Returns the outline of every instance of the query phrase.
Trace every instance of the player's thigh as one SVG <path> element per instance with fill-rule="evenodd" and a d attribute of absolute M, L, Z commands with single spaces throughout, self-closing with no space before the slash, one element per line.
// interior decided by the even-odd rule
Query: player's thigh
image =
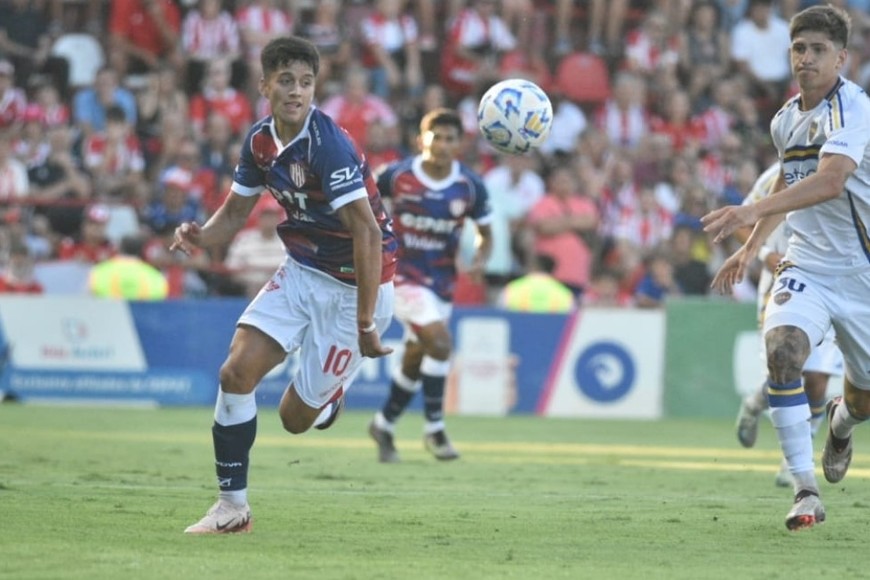
<path fill-rule="evenodd" d="M 310 408 L 320 408 L 347 390 L 365 360 L 359 350 L 357 320 L 357 289 L 333 281 L 311 290 L 311 296 L 318 296 L 308 304 L 309 325 L 301 338 L 299 368 L 292 382 L 300 401 Z M 374 316 L 374 321 L 381 333 L 389 326 L 392 317 L 393 301 L 392 282 L 379 286 Z"/>
<path fill-rule="evenodd" d="M 251 302 L 239 318 L 239 324 L 253 327 L 270 337 L 287 353 L 293 352 L 300 346 L 309 321 L 307 302 L 317 295 L 305 271 L 295 262 L 288 258 Z"/>
<path fill-rule="evenodd" d="M 229 350 L 229 354 L 220 371 L 220 377 L 221 389 L 226 392 L 244 394 L 252 392 L 263 377 L 273 368 L 284 360 L 286 353 L 283 349 L 274 339 L 255 327 L 241 324 L 236 329 Z"/>
<path fill-rule="evenodd" d="M 763 332 L 769 354 L 772 342 L 768 339 L 768 333 L 780 327 L 791 326 L 800 329 L 807 337 L 811 348 L 821 343 L 831 325 L 832 317 L 829 301 L 830 290 L 822 277 L 811 274 L 793 267 L 782 272 L 776 277 L 764 311 Z"/>
<path fill-rule="evenodd" d="M 825 336 L 821 344 L 814 346 L 803 367 L 804 372 L 818 373 L 830 376 L 843 376 L 844 370 L 844 360 L 835 340 L 835 334 L 833 326 Z"/>
<path fill-rule="evenodd" d="M 858 389 L 870 391 L 870 298 L 870 273 L 856 276 L 844 276 L 837 279 L 837 294 L 832 301 L 835 312 L 833 323 L 836 333 L 837 343 L 845 361 L 845 377 Z"/>
<path fill-rule="evenodd" d="M 405 284 L 395 287 L 395 305 L 394 312 L 395 318 L 403 325 L 406 340 L 417 340 L 417 331 L 434 323 L 446 323 L 452 312 L 452 304 L 440 298 L 428 288 L 418 285 Z"/>

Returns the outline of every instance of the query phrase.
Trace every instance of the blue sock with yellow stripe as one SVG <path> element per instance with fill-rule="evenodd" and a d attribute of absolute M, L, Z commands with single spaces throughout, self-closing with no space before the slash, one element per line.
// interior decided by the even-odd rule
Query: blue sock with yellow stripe
<path fill-rule="evenodd" d="M 817 490 L 814 472 L 812 435 L 809 421 L 811 416 L 808 399 L 803 387 L 801 378 L 786 384 L 778 384 L 768 379 L 768 398 L 770 405 L 770 418 L 776 430 L 783 454 L 795 479 L 795 492 L 804 489 Z"/>

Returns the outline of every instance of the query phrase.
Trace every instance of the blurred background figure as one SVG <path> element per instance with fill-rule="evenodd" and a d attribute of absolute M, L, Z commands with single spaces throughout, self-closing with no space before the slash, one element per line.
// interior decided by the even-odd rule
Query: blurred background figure
<path fill-rule="evenodd" d="M 373 9 L 360 24 L 363 49 L 362 64 L 370 73 L 372 93 L 387 100 L 392 96 L 418 95 L 422 89 L 422 77 L 418 23 L 412 14 L 404 11 L 406 0 L 375 0 Z"/>
<path fill-rule="evenodd" d="M 26 243 L 16 242 L 11 245 L 8 259 L 5 266 L 0 273 L 0 293 L 38 294 L 42 294 L 44 290 L 42 284 L 34 277 L 34 265 L 35 261 Z"/>
<path fill-rule="evenodd" d="M 244 61 L 246 81 L 245 91 L 251 100 L 255 101 L 259 97 L 258 86 L 262 73 L 260 61 L 260 54 L 263 48 L 268 42 L 277 37 L 290 35 L 294 32 L 298 18 L 294 9 L 281 9 L 286 0 L 252 0 L 239 8 L 235 16 L 235 20 L 241 40 L 244 53 L 242 57 Z M 291 7 L 295 6 L 295 2 L 290 2 Z"/>
<path fill-rule="evenodd" d="M 599 212 L 594 202 L 579 190 L 576 177 L 570 166 L 560 166 L 553 169 L 547 179 L 548 188 L 546 195 L 533 206 L 528 216 L 528 222 L 533 234 L 534 255 L 550 257 L 554 263 L 552 275 L 569 288 L 576 297 L 581 296 L 590 279 L 593 260 L 594 237 L 599 225 Z"/>
<path fill-rule="evenodd" d="M 85 211 L 78 235 L 74 237 L 67 237 L 60 242 L 58 250 L 58 260 L 74 260 L 91 264 L 103 261 L 117 254 L 117 249 L 106 236 L 106 229 L 110 216 L 108 206 L 101 204 L 96 204 L 88 207 Z"/>
<path fill-rule="evenodd" d="M 177 68 L 181 63 L 179 49 L 182 12 L 174 0 L 111 0 L 110 17 L 108 28 L 109 59 L 112 67 L 123 75 L 132 74 L 141 75 L 157 69 L 161 61 L 171 61 Z"/>
<path fill-rule="evenodd" d="M 555 267 L 555 262 L 551 257 L 544 255 L 539 255 L 534 258 L 531 271 L 509 282 L 503 289 L 500 296 L 499 303 L 502 307 L 510 311 L 542 313 L 566 313 L 572 310 L 577 303 L 573 292 L 565 285 L 553 277 L 552 273 Z"/>
<path fill-rule="evenodd" d="M 90 271 L 88 283 L 91 294 L 96 297 L 130 300 L 162 300 L 168 296 L 168 282 L 160 271 L 142 259 L 143 239 L 137 236 L 127 236 L 121 239 L 119 254 L 94 265 Z"/>
<path fill-rule="evenodd" d="M 286 250 L 277 232 L 277 226 L 285 217 L 283 209 L 275 202 L 258 207 L 255 226 L 241 230 L 230 245 L 224 263 L 232 278 L 244 288 L 245 295 L 250 298 L 254 297 L 272 276 L 286 257 Z"/>

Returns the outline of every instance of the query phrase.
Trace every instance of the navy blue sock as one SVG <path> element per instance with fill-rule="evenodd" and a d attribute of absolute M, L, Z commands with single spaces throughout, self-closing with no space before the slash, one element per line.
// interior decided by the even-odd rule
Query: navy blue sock
<path fill-rule="evenodd" d="M 218 484 L 221 491 L 233 491 L 247 488 L 247 478 L 249 463 L 249 453 L 255 440 L 257 427 L 257 416 L 244 423 L 228 426 L 221 425 L 215 422 L 212 429 L 215 457 L 215 461 Z"/>
<path fill-rule="evenodd" d="M 446 376 L 435 376 L 423 374 L 421 378 L 422 380 L 422 388 L 424 399 L 424 413 L 427 421 L 432 422 L 437 422 L 443 420 L 443 406 Z"/>
<path fill-rule="evenodd" d="M 415 392 L 402 388 L 394 381 L 392 381 L 388 400 L 384 405 L 381 411 L 385 419 L 390 423 L 394 423 L 404 411 L 413 399 Z"/>

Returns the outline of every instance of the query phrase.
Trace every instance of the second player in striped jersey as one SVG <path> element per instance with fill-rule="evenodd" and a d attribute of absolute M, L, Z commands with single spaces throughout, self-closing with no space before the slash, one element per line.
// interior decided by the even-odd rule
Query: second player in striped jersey
<path fill-rule="evenodd" d="M 479 176 L 457 160 L 462 143 L 463 128 L 459 115 L 451 109 L 436 109 L 426 114 L 421 122 L 418 143 L 421 153 L 391 165 L 378 177 L 378 188 L 391 207 L 400 247 L 396 286 L 395 316 L 405 327 L 405 346 L 401 366 L 394 372 L 389 398 L 369 426 L 369 433 L 378 445 L 380 462 L 396 462 L 399 458 L 393 440 L 393 426 L 422 385 L 425 412 L 424 444 L 437 459 L 456 459 L 458 455 L 446 435 L 443 414 L 445 380 L 449 369 L 452 341 L 448 327 L 457 275 L 456 262 L 460 237 L 465 219 L 475 220 L 481 239 L 472 266 L 472 272 L 480 277 L 491 247 L 491 214 L 486 187 Z"/>

